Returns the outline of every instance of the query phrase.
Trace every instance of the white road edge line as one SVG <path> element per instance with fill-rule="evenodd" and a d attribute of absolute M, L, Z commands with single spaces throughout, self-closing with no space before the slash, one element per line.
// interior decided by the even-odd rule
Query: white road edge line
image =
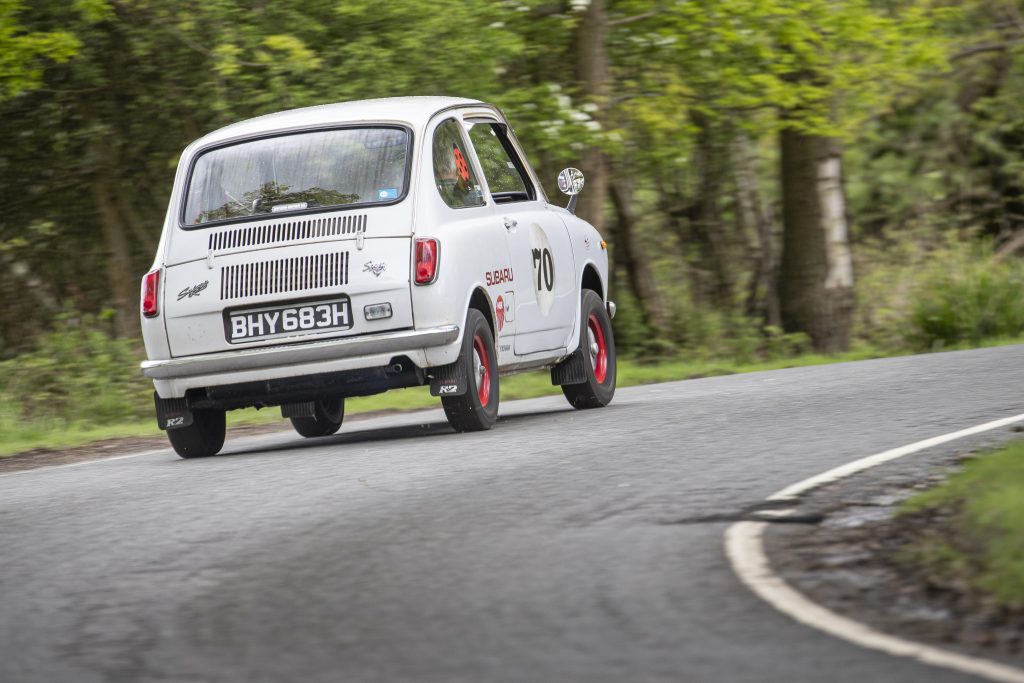
<path fill-rule="evenodd" d="M 4 478 L 33 473 L 44 472 L 88 465 L 115 461 L 145 456 L 164 452 L 168 449 L 153 449 L 145 451 L 116 456 L 96 458 L 77 462 L 46 466 L 27 469 L 4 473 L 0 473 L 0 479 Z"/>
<path fill-rule="evenodd" d="M 898 656 L 908 657 L 926 664 L 952 669 L 1002 683 L 1024 683 L 1024 670 L 981 658 L 959 654 L 881 633 L 866 625 L 839 615 L 813 602 L 788 584 L 772 570 L 764 550 L 763 535 L 769 523 L 758 521 L 741 521 L 729 526 L 725 538 L 725 551 L 735 573 L 753 592 L 778 610 L 799 622 L 860 646 Z M 1024 421 L 1024 413 L 921 441 L 860 459 L 789 486 L 769 497 L 770 502 L 792 500 L 804 492 L 913 453 L 955 440 Z"/>
<path fill-rule="evenodd" d="M 47 472 L 69 468 L 117 461 L 171 452 L 171 447 L 169 446 L 116 456 L 101 457 L 70 463 L 44 466 L 4 473 L 0 473 L 0 479 L 26 474 Z M 235 443 L 243 443 L 249 439 L 268 436 L 280 433 L 284 433 L 288 430 L 283 429 L 279 432 L 275 431 L 257 435 L 241 437 Z"/>
<path fill-rule="evenodd" d="M 963 438 L 1024 421 L 1024 413 L 993 421 L 965 429 L 931 438 L 862 458 L 801 481 L 772 494 L 767 500 L 774 501 L 791 500 L 812 489 L 844 478 L 865 470 L 919 451 Z"/>

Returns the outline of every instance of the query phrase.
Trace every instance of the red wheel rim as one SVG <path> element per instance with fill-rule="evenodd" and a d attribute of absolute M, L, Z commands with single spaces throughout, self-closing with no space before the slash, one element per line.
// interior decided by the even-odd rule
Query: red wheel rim
<path fill-rule="evenodd" d="M 606 340 L 600 321 L 595 314 L 590 314 L 588 318 L 588 349 L 595 380 L 600 384 L 604 383 L 607 378 L 608 366 L 608 352 Z"/>
<path fill-rule="evenodd" d="M 489 402 L 491 391 L 491 361 L 482 337 L 479 333 L 474 336 L 473 344 L 474 350 L 474 372 L 477 385 L 478 398 L 481 406 L 486 407 Z"/>

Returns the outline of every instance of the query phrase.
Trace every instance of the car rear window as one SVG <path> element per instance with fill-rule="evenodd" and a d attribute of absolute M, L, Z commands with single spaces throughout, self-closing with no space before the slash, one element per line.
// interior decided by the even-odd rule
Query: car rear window
<path fill-rule="evenodd" d="M 362 127 L 307 132 L 257 139 L 217 148 L 203 153 L 195 160 L 186 194 L 183 225 L 193 227 L 218 221 L 254 216 L 313 210 L 318 208 L 393 202 L 404 197 L 411 136 L 405 129 L 390 127 Z"/>

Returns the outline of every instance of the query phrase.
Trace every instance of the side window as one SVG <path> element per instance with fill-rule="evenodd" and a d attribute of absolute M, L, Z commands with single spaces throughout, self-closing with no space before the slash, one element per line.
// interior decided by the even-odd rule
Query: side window
<path fill-rule="evenodd" d="M 521 165 L 509 150 L 508 142 L 500 128 L 496 124 L 480 122 L 473 125 L 470 130 L 470 139 L 474 146 L 492 195 L 496 203 L 503 203 L 533 199 L 529 181 L 524 176 Z"/>
<path fill-rule="evenodd" d="M 449 119 L 436 128 L 433 140 L 433 163 L 435 184 L 443 200 L 452 208 L 461 208 L 485 205 L 485 201 L 477 178 L 470 163 L 466 144 L 461 132 L 459 123 L 453 119 Z"/>

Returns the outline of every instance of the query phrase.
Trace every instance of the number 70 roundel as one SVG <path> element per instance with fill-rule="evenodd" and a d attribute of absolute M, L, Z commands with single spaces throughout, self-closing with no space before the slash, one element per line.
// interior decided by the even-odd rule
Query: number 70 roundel
<path fill-rule="evenodd" d="M 535 223 L 531 225 L 530 235 L 533 275 L 532 284 L 537 297 L 538 305 L 541 314 L 547 316 L 554 302 L 555 277 L 556 273 L 554 258 L 549 240 L 544 230 Z"/>

